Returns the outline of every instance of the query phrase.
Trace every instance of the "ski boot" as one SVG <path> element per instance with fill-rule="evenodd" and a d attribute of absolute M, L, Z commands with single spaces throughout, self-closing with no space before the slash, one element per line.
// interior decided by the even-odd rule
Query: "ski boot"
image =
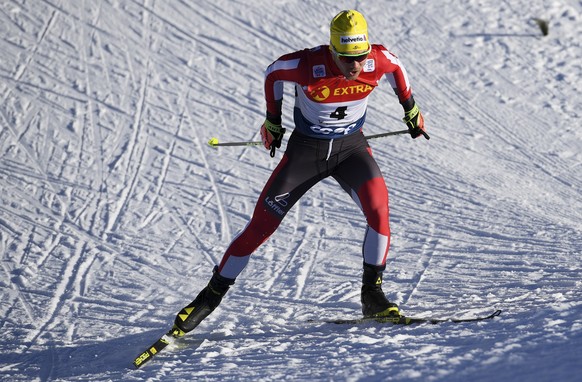
<path fill-rule="evenodd" d="M 220 303 L 223 297 L 235 280 L 223 277 L 218 272 L 217 267 L 214 267 L 213 275 L 209 283 L 198 295 L 195 299 L 178 313 L 175 319 L 172 332 L 175 337 L 180 337 L 196 328 Z"/>
<path fill-rule="evenodd" d="M 382 273 L 386 266 L 375 266 L 364 263 L 364 271 L 362 279 L 361 298 L 363 317 L 392 317 L 396 318 L 401 316 L 397 305 L 389 301 L 382 290 Z"/>

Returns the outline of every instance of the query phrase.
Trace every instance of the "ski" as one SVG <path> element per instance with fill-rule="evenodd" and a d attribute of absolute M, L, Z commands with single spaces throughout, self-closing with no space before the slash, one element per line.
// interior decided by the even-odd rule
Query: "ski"
<path fill-rule="evenodd" d="M 169 345 L 173 343 L 180 335 L 179 329 L 173 328 L 165 334 L 159 338 L 156 342 L 149 347 L 138 356 L 137 356 L 133 362 L 134 368 L 140 368 L 144 364 L 152 359 L 152 358 Z"/>
<path fill-rule="evenodd" d="M 427 318 L 403 316 L 397 317 L 366 317 L 351 319 L 343 319 L 343 318 L 323 320 L 324 321 L 313 320 L 309 320 L 309 322 L 320 322 L 339 325 L 344 324 L 352 325 L 372 322 L 393 324 L 398 325 L 408 325 L 425 323 L 436 324 L 450 322 L 455 323 L 474 322 L 488 320 L 498 316 L 501 314 L 501 310 L 497 310 L 489 315 L 470 318 L 446 318 L 442 319 L 438 318 Z"/>
<path fill-rule="evenodd" d="M 400 325 L 407 325 L 427 323 L 436 324 L 449 322 L 454 323 L 477 322 L 491 319 L 500 315 L 502 311 L 498 310 L 487 316 L 479 316 L 471 318 L 429 318 L 402 316 L 396 317 L 364 317 L 352 319 L 350 318 L 345 319 L 343 318 L 320 320 L 311 319 L 307 322 L 316 322 L 341 325 L 352 325 L 375 322 L 376 323 Z M 135 368 L 139 368 L 152 359 L 156 355 L 183 334 L 177 328 L 173 328 L 161 337 L 153 344 L 134 359 L 133 364 Z"/>

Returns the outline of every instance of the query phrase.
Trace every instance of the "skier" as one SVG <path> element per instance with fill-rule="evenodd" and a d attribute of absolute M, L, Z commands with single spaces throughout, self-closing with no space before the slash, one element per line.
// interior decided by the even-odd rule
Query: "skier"
<path fill-rule="evenodd" d="M 269 238 L 295 203 L 313 186 L 326 177 L 332 176 L 362 210 L 367 222 L 367 227 L 363 244 L 363 271 L 361 292 L 362 314 L 367 317 L 400 316 L 398 306 L 387 299 L 381 287 L 390 241 L 388 193 L 385 181 L 362 131 L 366 115 L 368 97 L 383 77 L 387 78 L 404 110 L 404 120 L 413 139 L 422 135 L 428 139 L 422 114 L 414 100 L 406 71 L 398 58 L 383 46 L 369 43 L 366 19 L 356 10 L 344 10 L 335 16 L 330 23 L 330 44 L 285 54 L 272 63 L 265 72 L 266 119 L 260 128 L 263 144 L 272 157 L 280 146 L 286 130 L 282 125 L 283 82 L 295 83 L 294 128 L 282 159 L 271 175 L 259 197 L 251 220 L 230 244 L 219 265 L 215 267 L 209 283 L 192 302 L 182 309 L 176 316 L 173 331 L 178 337 L 192 330 L 218 306 L 226 292 L 247 264 L 252 253 Z"/>

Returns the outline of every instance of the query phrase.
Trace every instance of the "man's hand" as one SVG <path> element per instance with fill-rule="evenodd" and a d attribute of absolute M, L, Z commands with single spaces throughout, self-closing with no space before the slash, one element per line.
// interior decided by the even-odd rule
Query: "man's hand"
<path fill-rule="evenodd" d="M 405 116 L 403 120 L 406 124 L 409 130 L 411 137 L 415 139 L 421 135 L 423 135 L 427 140 L 430 139 L 429 135 L 426 133 L 424 125 L 424 119 L 417 105 L 415 103 L 411 110 L 405 112 Z"/>
<path fill-rule="evenodd" d="M 278 124 L 274 123 L 267 118 L 261 127 L 260 131 L 263 143 L 265 148 L 270 150 L 270 156 L 274 157 L 276 149 L 280 148 L 282 139 L 286 131 L 286 129 L 282 127 L 280 123 Z"/>

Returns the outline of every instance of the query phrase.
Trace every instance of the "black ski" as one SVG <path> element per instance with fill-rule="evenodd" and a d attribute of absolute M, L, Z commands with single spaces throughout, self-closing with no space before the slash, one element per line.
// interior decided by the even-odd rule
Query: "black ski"
<path fill-rule="evenodd" d="M 309 320 L 309 322 L 321 322 L 333 324 L 350 324 L 352 325 L 372 322 L 393 324 L 398 325 L 408 325 L 424 323 L 436 324 L 441 323 L 450 322 L 457 323 L 481 321 L 491 319 L 500 315 L 502 310 L 497 310 L 489 315 L 470 318 L 446 318 L 442 319 L 438 318 L 426 318 L 402 316 L 398 317 L 366 317 L 351 319 L 342 319 L 344 318 L 324 320 L 323 321 L 315 320 Z"/>
<path fill-rule="evenodd" d="M 144 364 L 149 361 L 162 350 L 174 342 L 176 338 L 180 337 L 180 332 L 178 328 L 174 328 L 169 331 L 158 339 L 154 344 L 149 347 L 138 356 L 134 359 L 133 365 L 137 368 L 141 367 Z"/>

